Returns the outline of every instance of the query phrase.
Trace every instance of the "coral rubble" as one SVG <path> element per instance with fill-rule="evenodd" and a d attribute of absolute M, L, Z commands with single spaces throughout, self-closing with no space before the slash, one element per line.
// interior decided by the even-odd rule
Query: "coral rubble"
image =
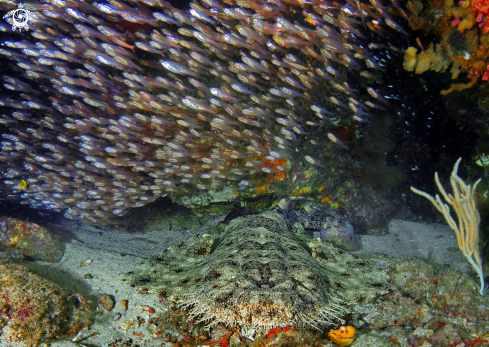
<path fill-rule="evenodd" d="M 364 326 L 369 327 L 359 333 L 354 345 L 370 347 L 371 346 L 484 346 L 488 344 L 489 314 L 489 300 L 486 295 L 482 296 L 478 293 L 475 280 L 467 275 L 433 265 L 423 260 L 407 259 L 391 259 L 387 264 L 389 275 L 399 289 L 382 297 L 376 305 L 370 303 L 360 304 L 354 308 L 357 316 L 354 320 L 354 326 Z"/>

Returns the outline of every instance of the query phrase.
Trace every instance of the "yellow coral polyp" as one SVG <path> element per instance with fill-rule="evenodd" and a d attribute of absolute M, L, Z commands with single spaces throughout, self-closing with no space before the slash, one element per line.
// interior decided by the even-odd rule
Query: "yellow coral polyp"
<path fill-rule="evenodd" d="M 331 197 L 330 195 L 326 195 L 328 196 L 324 196 L 323 199 L 322 197 L 320 201 L 323 203 L 328 203 L 330 201 Z"/>
<path fill-rule="evenodd" d="M 414 47 L 409 47 L 404 53 L 404 59 L 403 66 L 406 71 L 414 71 L 416 64 L 416 57 L 417 49 Z"/>
<path fill-rule="evenodd" d="M 259 187 L 255 190 L 256 195 L 257 194 L 260 194 L 268 190 L 268 186 L 264 185 Z"/>
<path fill-rule="evenodd" d="M 475 22 L 475 19 L 473 15 L 472 16 L 468 16 L 461 21 L 457 26 L 457 30 L 462 31 L 471 29 Z"/>
<path fill-rule="evenodd" d="M 340 202 L 338 201 L 334 201 L 336 202 L 331 203 L 331 207 L 334 208 L 338 208 L 342 206 Z"/>
<path fill-rule="evenodd" d="M 329 337 L 331 341 L 338 345 L 343 347 L 346 346 L 350 346 L 353 342 L 355 338 L 356 329 L 352 326 L 342 326 L 338 329 L 333 329 L 328 333 L 328 337 Z"/>
<path fill-rule="evenodd" d="M 306 194 L 310 192 L 311 190 L 311 188 L 309 187 L 301 187 L 303 188 L 296 189 L 293 194 L 294 196 L 298 196 Z"/>

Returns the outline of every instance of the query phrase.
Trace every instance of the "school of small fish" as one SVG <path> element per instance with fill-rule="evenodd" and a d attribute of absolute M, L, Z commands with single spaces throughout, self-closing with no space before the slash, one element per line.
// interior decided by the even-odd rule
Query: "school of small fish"
<path fill-rule="evenodd" d="M 335 142 L 338 148 L 349 148 L 333 133 L 336 126 L 353 122 L 368 122 L 375 110 L 383 110 L 388 101 L 371 85 L 364 94 L 352 86 L 359 77 L 377 82 L 385 62 L 374 53 L 379 50 L 398 50 L 386 42 L 387 27 L 405 33 L 380 1 L 268 0 L 204 0 L 191 2 L 188 10 L 177 9 L 164 0 L 142 0 L 95 2 L 76 0 L 47 0 L 43 3 L 27 2 L 24 7 L 37 15 L 29 23 L 30 31 L 11 35 L 12 40 L 1 43 L 0 54 L 10 60 L 10 74 L 5 76 L 0 98 L 2 133 L 0 159 L 3 192 L 34 208 L 64 211 L 66 217 L 94 224 L 106 223 L 126 213 L 129 208 L 142 206 L 170 193 L 189 192 L 191 187 L 218 189 L 233 182 L 244 186 L 252 175 L 273 173 L 289 170 L 284 166 L 270 167 L 269 161 L 296 156 L 298 143 L 305 138 Z M 17 7 L 14 1 L 0 0 L 0 9 L 5 12 Z M 301 157 L 315 166 L 322 163 L 303 152 Z M 8 22 L 0 24 L 0 31 L 12 31 Z M 397 12 L 403 14 L 396 0 L 392 0 Z"/>

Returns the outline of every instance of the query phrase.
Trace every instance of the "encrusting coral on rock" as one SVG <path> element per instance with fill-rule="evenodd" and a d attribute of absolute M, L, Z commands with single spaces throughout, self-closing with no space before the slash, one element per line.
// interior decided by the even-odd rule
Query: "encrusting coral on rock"
<path fill-rule="evenodd" d="M 89 314 L 89 307 L 76 304 L 71 300 L 72 296 L 66 296 L 62 288 L 57 284 L 30 271 L 22 265 L 4 262 L 0 262 L 0 346 L 4 342 L 24 342 L 35 345 L 39 342 L 59 338 L 61 334 L 71 331 L 75 332 L 80 328 L 90 324 Z M 77 294 L 78 301 L 82 294 Z"/>
<path fill-rule="evenodd" d="M 489 61 L 488 57 L 489 43 L 489 36 L 486 1 L 472 1 L 468 0 L 455 2 L 450 0 L 438 1 L 429 1 L 409 0 L 405 5 L 408 11 L 410 27 L 414 30 L 421 30 L 426 34 L 432 34 L 439 38 L 439 42 L 433 51 L 433 42 L 426 51 L 419 37 L 417 39 L 418 45 L 423 52 L 416 56 L 416 48 L 410 47 L 405 51 L 403 67 L 408 71 L 414 71 L 417 75 L 428 70 L 433 70 L 437 72 L 444 72 L 452 64 L 450 71 L 452 75 L 452 79 L 456 79 L 460 73 L 467 73 L 470 82 L 453 84 L 451 88 L 441 92 L 445 95 L 452 91 L 466 89 L 474 85 L 478 78 L 482 76 L 482 81 L 489 81 Z"/>
<path fill-rule="evenodd" d="M 450 66 L 451 62 L 447 55 L 444 53 L 441 45 L 437 44 L 433 50 L 433 43 L 431 43 L 428 49 L 417 54 L 417 49 L 413 47 L 409 47 L 404 54 L 404 58 L 403 67 L 408 71 L 415 71 L 416 74 L 420 74 L 424 72 L 429 70 L 433 70 L 436 72 L 445 72 L 449 66 Z"/>
<path fill-rule="evenodd" d="M 13 218 L 0 217 L 0 248 L 4 247 L 14 252 L 37 259 L 43 260 L 49 262 L 55 262 L 60 260 L 63 255 L 63 249 L 59 242 L 55 239 L 47 229 L 37 224 Z"/>

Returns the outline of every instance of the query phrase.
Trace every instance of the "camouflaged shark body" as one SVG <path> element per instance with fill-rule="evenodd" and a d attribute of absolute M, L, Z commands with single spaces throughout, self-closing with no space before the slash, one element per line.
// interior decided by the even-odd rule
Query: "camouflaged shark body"
<path fill-rule="evenodd" d="M 331 243 L 335 246 L 345 250 L 352 251 L 361 250 L 361 239 L 355 233 L 354 226 L 348 221 L 328 216 L 325 210 L 317 207 L 309 207 L 306 209 L 293 210 L 292 208 L 297 200 L 290 200 L 278 204 L 276 211 L 283 216 L 289 228 L 291 228 L 298 222 L 307 232 L 318 232 L 320 239 Z"/>
<path fill-rule="evenodd" d="M 283 216 L 286 221 L 288 226 L 291 227 L 296 223 L 300 224 L 307 230 L 311 230 L 318 231 L 325 236 L 327 235 L 336 236 L 354 236 L 354 227 L 350 222 L 324 215 L 321 210 L 314 210 L 310 212 L 302 210 L 287 210 L 283 212 Z"/>
<path fill-rule="evenodd" d="M 190 317 L 207 322 L 209 327 L 222 323 L 230 327 L 238 326 L 263 331 L 277 326 L 294 325 L 321 326 L 325 323 L 342 322 L 341 318 L 348 310 L 347 305 L 387 293 L 389 286 L 387 274 L 371 262 L 360 260 L 320 240 L 309 241 L 303 235 L 304 231 L 298 223 L 290 230 L 281 214 L 271 211 L 256 215 L 237 218 L 231 221 L 219 238 L 214 240 L 209 235 L 195 236 L 178 246 L 173 246 L 134 269 L 128 276 L 133 286 L 146 288 L 150 291 L 181 304 L 187 309 Z"/>

